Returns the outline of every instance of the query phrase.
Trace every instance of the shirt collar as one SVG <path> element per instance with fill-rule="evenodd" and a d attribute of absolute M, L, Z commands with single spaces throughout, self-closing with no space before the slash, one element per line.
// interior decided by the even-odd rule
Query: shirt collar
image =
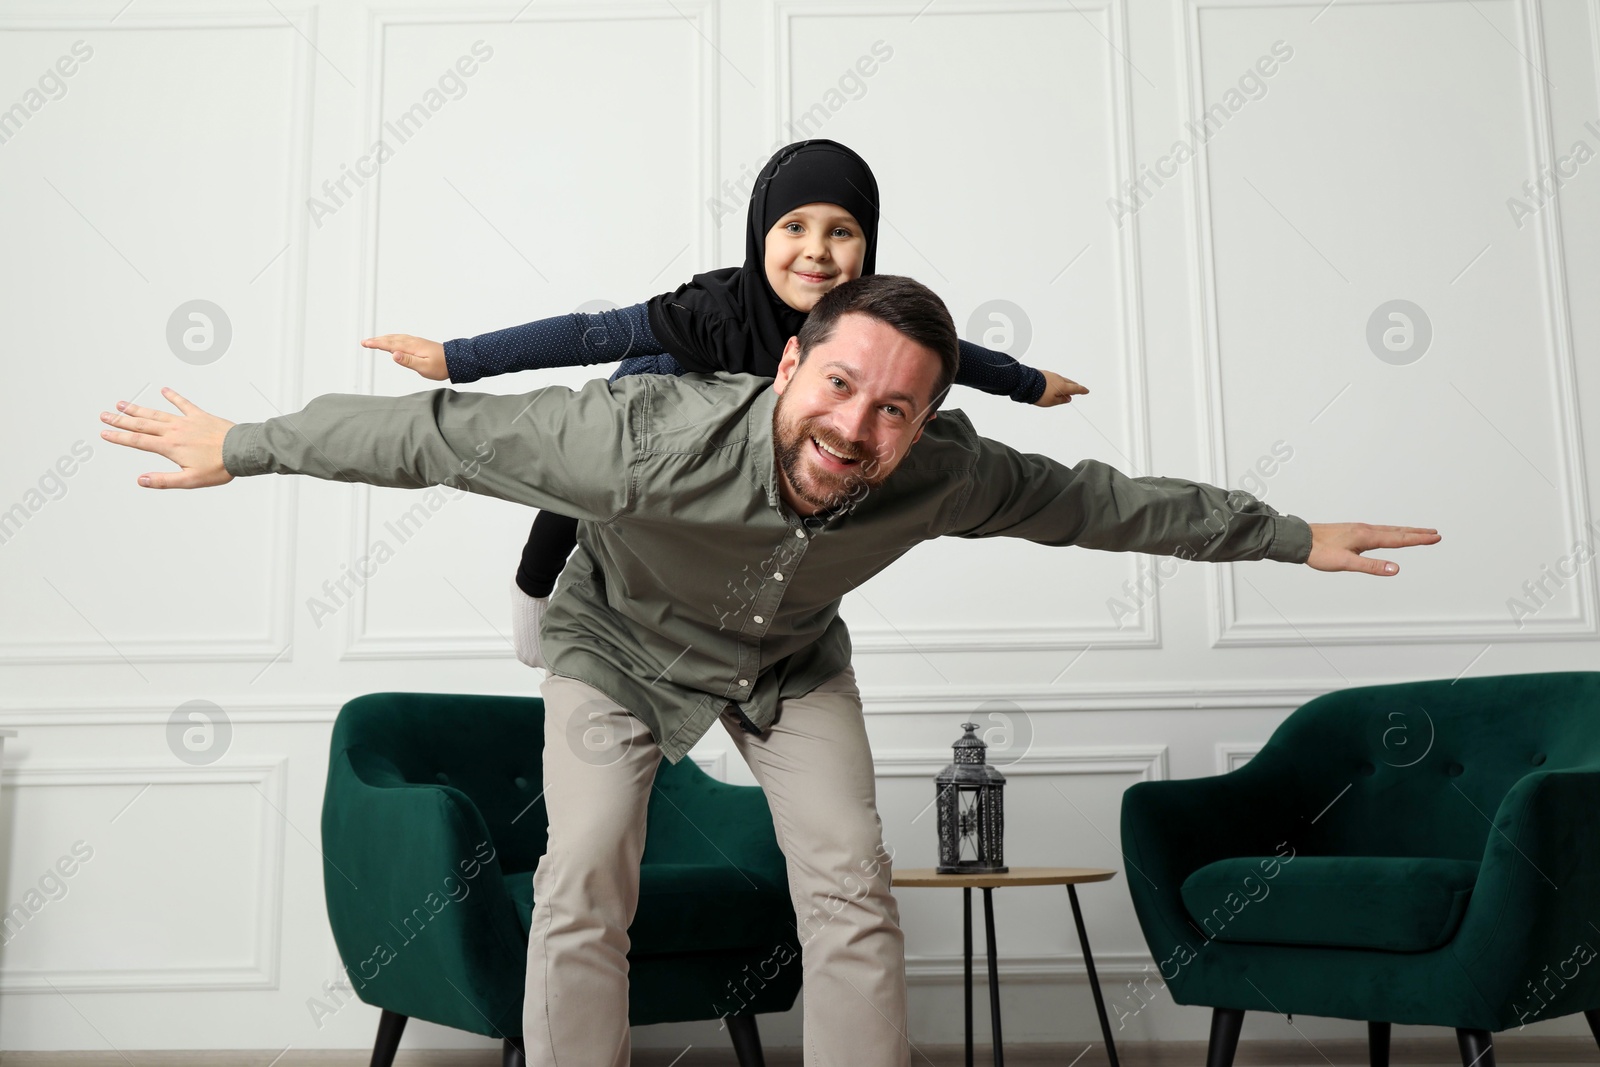
<path fill-rule="evenodd" d="M 747 410 L 749 447 L 746 460 L 751 478 L 765 490 L 769 505 L 785 512 L 781 495 L 772 425 L 777 395 L 770 386 L 752 402 Z"/>

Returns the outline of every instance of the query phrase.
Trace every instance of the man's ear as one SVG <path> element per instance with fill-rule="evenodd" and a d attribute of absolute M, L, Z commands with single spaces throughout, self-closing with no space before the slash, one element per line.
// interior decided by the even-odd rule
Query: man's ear
<path fill-rule="evenodd" d="M 799 365 L 799 343 L 797 337 L 792 336 L 788 341 L 783 352 L 773 385 L 774 390 L 777 394 L 782 395 L 789 382 L 793 377 Z"/>

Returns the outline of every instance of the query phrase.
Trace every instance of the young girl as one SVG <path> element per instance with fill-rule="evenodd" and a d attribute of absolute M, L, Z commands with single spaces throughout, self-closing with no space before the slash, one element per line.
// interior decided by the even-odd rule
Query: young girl
<path fill-rule="evenodd" d="M 392 352 L 395 361 L 429 379 L 462 383 L 513 371 L 622 361 L 610 380 L 632 373 L 735 372 L 774 377 L 784 348 L 824 293 L 853 278 L 874 273 L 879 212 L 876 179 L 863 159 L 843 144 L 816 138 L 785 146 L 766 163 L 752 192 L 748 213 L 745 264 L 698 274 L 674 291 L 629 307 L 594 314 L 574 313 L 441 344 L 407 335 L 389 334 L 364 340 L 363 346 Z M 519 660 L 530 666 L 545 667 L 539 651 L 539 623 L 558 576 L 576 543 L 577 520 L 540 510 L 535 520 L 512 586 L 514 643 Z M 1060 405 L 1089 390 L 1065 377 L 1022 365 L 1007 355 L 961 340 L 958 382 L 1038 406 Z"/>

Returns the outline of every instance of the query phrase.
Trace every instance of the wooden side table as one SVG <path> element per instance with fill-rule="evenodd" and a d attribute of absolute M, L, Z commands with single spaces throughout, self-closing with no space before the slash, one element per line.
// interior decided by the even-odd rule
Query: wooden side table
<path fill-rule="evenodd" d="M 934 868 L 893 870 L 892 883 L 894 887 L 961 887 L 963 894 L 963 937 L 965 977 L 965 1042 L 967 1067 L 973 1067 L 972 888 L 977 887 L 983 891 L 994 1065 L 1004 1067 L 992 896 L 993 889 L 1004 886 L 1066 885 L 1077 933 L 1084 959 L 1110 1066 L 1119 1067 L 1115 1046 L 1095 968 L 1076 891 L 1076 884 L 1105 881 L 1114 877 L 1116 872 L 1111 869 L 1051 867 L 1011 867 L 1006 874 L 938 874 Z"/>

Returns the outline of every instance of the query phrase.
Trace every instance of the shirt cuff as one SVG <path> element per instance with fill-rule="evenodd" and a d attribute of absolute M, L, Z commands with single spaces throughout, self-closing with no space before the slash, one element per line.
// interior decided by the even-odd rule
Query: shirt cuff
<path fill-rule="evenodd" d="M 442 342 L 445 356 L 448 377 L 452 384 L 461 384 L 474 382 L 483 376 L 477 372 L 476 364 L 465 348 L 471 344 L 471 339 L 461 338 Z"/>
<path fill-rule="evenodd" d="M 237 477 L 251 476 L 266 473 L 268 469 L 268 458 L 261 444 L 261 423 L 241 423 L 233 426 L 226 432 L 223 443 L 223 466 L 228 473 Z"/>
<path fill-rule="evenodd" d="M 1011 399 L 1017 402 L 1029 404 L 1035 404 L 1043 395 L 1046 383 L 1043 373 L 1038 369 L 1030 367 L 1021 367 L 1022 379 L 1018 386 L 1010 395 Z"/>
<path fill-rule="evenodd" d="M 1312 543 L 1310 527 L 1303 519 L 1293 515 L 1273 516 L 1273 534 L 1265 558 L 1277 561 L 1303 564 L 1309 559 Z"/>

